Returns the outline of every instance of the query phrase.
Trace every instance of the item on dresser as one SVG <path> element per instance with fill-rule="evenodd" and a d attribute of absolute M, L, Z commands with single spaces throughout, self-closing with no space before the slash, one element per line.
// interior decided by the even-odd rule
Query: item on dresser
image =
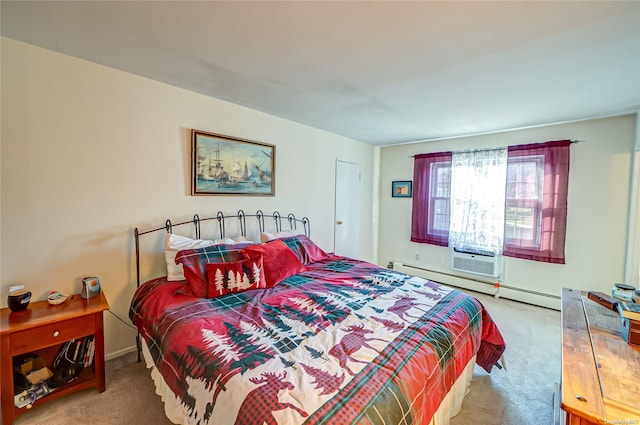
<path fill-rule="evenodd" d="M 16 312 L 24 310 L 28 307 L 31 297 L 32 293 L 25 289 L 24 285 L 17 285 L 9 288 L 8 300 L 7 302 L 9 307 L 11 311 Z"/>
<path fill-rule="evenodd" d="M 66 301 L 69 296 L 70 295 L 57 291 L 51 291 L 48 297 L 47 296 L 47 301 L 52 305 L 58 305 Z"/>
<path fill-rule="evenodd" d="M 617 311 L 618 301 L 612 298 L 601 292 L 589 291 L 588 294 L 588 298 L 605 307 L 613 311 Z"/>
<path fill-rule="evenodd" d="M 612 289 L 612 297 L 616 298 L 623 301 L 631 302 L 632 298 L 635 288 L 629 284 L 621 283 L 615 283 Z"/>
<path fill-rule="evenodd" d="M 621 318 L 621 328 L 624 339 L 633 347 L 640 348 L 640 304 L 628 303 L 623 301 L 618 304 L 618 308 Z"/>
<path fill-rule="evenodd" d="M 622 317 L 640 322 L 640 304 L 630 303 L 622 301 L 618 303 L 618 310 Z"/>
<path fill-rule="evenodd" d="M 83 281 L 81 293 L 81 298 L 87 299 L 96 296 L 100 294 L 100 283 L 98 277 L 85 277 Z"/>
<path fill-rule="evenodd" d="M 622 333 L 625 340 L 631 346 L 637 349 L 640 349 L 640 322 L 633 320 L 624 318 L 621 319 L 622 329 Z"/>
<path fill-rule="evenodd" d="M 637 304 L 640 304 L 640 290 L 635 290 L 632 298 L 633 302 Z"/>

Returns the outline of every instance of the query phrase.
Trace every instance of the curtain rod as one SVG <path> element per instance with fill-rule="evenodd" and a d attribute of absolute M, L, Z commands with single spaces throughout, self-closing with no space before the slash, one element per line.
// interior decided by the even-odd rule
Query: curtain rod
<path fill-rule="evenodd" d="M 494 150 L 504 148 L 506 147 L 494 147 L 492 148 L 487 148 L 479 149 L 475 149 L 475 151 Z M 570 140 L 570 144 L 574 144 L 581 143 L 585 142 L 585 140 Z M 467 151 L 474 151 L 474 149 L 467 149 L 469 150 L 464 150 Z M 410 158 L 413 158 L 417 155 L 411 155 Z M 461 151 L 452 151 L 455 152 L 463 152 Z M 539 142 L 542 143 L 546 143 L 544 142 Z"/>

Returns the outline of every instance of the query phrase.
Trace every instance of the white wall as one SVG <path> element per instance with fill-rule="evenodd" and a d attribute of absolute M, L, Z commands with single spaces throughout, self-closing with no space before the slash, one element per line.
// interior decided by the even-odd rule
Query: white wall
<path fill-rule="evenodd" d="M 463 138 L 386 147 L 381 151 L 379 258 L 380 264 L 395 261 L 450 273 L 448 248 L 410 242 L 411 212 L 411 199 L 390 198 L 392 180 L 411 180 L 413 176 L 413 155 L 421 153 L 512 145 L 552 140 L 569 139 L 585 141 L 571 146 L 566 247 L 566 265 L 557 265 L 510 258 L 505 258 L 506 266 L 504 285 L 543 293 L 559 297 L 563 286 L 610 293 L 613 282 L 622 282 L 624 278 L 631 179 L 631 161 L 635 138 L 635 115 L 592 120 Z M 560 306 L 557 300 L 523 294 L 515 291 L 503 290 L 501 295 L 554 307 Z M 492 293 L 494 289 L 491 285 L 480 284 L 434 275 L 434 279 Z"/>
<path fill-rule="evenodd" d="M 166 218 L 189 219 L 194 214 L 234 213 L 241 208 L 250 214 L 261 208 L 266 214 L 276 210 L 285 215 L 290 212 L 311 218 L 311 237 L 322 247 L 329 250 L 333 247 L 334 184 L 336 158 L 359 163 L 363 174 L 361 255 L 365 259 L 375 261 L 375 233 L 373 223 L 375 149 L 369 145 L 144 78 L 2 37 L 1 100 L 2 113 L 1 178 L 1 302 L 5 307 L 7 286 L 18 283 L 25 284 L 33 293 L 34 300 L 42 300 L 53 289 L 71 293 L 79 292 L 82 276 L 99 276 L 113 312 L 128 321 L 128 308 L 135 286 L 132 228 L 161 226 Z M 276 144 L 276 197 L 190 196 L 190 132 L 191 128 Z M 133 346 L 135 332 L 106 313 L 105 318 L 106 353 L 112 357 Z M 158 264 L 145 266 L 144 273 L 151 273 L 158 268 Z"/>
<path fill-rule="evenodd" d="M 632 155 L 632 173 L 630 195 L 629 224 L 625 273 L 625 282 L 633 285 L 639 288 L 640 280 L 640 111 L 636 119 L 636 136 L 634 151 Z"/>

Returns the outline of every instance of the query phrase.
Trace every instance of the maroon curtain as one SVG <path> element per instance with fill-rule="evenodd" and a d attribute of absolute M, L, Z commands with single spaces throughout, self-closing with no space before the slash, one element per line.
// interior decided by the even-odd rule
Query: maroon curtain
<path fill-rule="evenodd" d="M 565 238 L 566 228 L 570 141 L 565 140 L 514 146 L 508 147 L 508 153 L 509 159 L 520 156 L 544 155 L 544 173 L 540 247 L 524 247 L 522 241 L 516 240 L 507 244 L 505 240 L 503 255 L 513 257 L 544 262 L 565 264 Z"/>
<path fill-rule="evenodd" d="M 415 156 L 414 161 L 413 193 L 412 200 L 412 218 L 411 241 L 421 243 L 426 243 L 444 246 L 448 246 L 448 232 L 445 234 L 434 234 L 429 232 L 430 222 L 433 213 L 428 210 L 432 207 L 429 196 L 430 190 L 431 164 L 438 162 L 446 162 L 451 163 L 452 156 L 452 152 L 437 152 L 439 153 L 420 154 Z"/>

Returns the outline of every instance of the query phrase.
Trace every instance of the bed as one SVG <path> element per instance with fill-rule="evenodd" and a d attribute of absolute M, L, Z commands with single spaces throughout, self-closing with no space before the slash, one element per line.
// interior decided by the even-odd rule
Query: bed
<path fill-rule="evenodd" d="M 131 302 L 129 317 L 140 333 L 139 347 L 165 405 L 165 413 L 172 422 L 183 424 L 445 424 L 460 408 L 476 364 L 489 372 L 498 364 L 506 346 L 499 330 L 479 301 L 455 289 L 363 261 L 326 253 L 310 239 L 309 220 L 273 213 L 275 227 L 270 233 L 265 229 L 264 216 L 259 210 L 255 216 L 262 243 L 252 243 L 247 236 L 246 215 L 242 212 L 232 218 L 239 221 L 240 238 L 232 239 L 225 236 L 225 216 L 221 213 L 212 218 L 218 225 L 221 237 L 204 247 L 188 247 L 189 240 L 200 241 L 200 217 L 194 216 L 195 239 L 175 235 L 188 248 L 166 249 L 176 227 L 167 220 L 165 226 L 135 234 L 138 286 Z M 139 237 L 164 231 L 167 275 L 140 282 Z M 173 273 L 171 261 L 182 266 L 183 275 Z M 282 221 L 290 227 L 283 231 Z"/>

